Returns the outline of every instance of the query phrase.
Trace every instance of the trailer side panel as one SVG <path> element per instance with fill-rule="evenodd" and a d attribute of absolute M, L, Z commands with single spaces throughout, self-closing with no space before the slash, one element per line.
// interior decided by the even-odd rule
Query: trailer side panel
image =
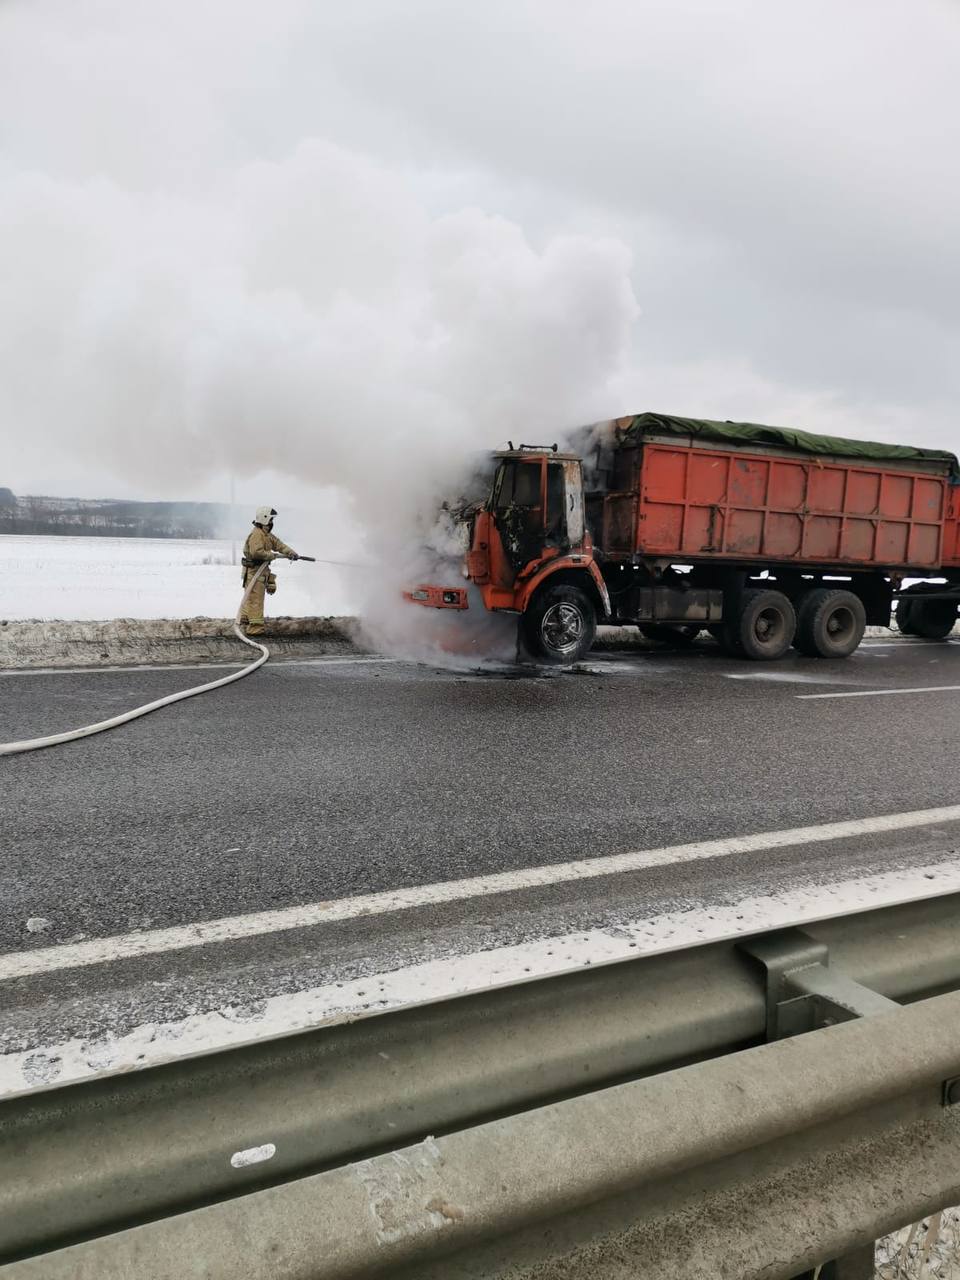
<path fill-rule="evenodd" d="M 605 499 L 603 545 L 606 553 L 732 560 L 920 570 L 940 567 L 944 556 L 944 531 L 949 487 L 946 476 L 900 464 L 870 464 L 685 444 L 647 443 L 619 450 L 615 491 Z M 953 555 L 960 554 L 959 523 L 954 531 Z"/>

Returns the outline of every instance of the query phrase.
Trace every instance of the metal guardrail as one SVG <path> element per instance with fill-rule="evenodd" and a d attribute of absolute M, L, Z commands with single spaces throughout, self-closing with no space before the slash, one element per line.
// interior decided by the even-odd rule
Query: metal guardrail
<path fill-rule="evenodd" d="M 801 936 L 753 939 L 750 956 L 731 942 L 633 961 L 298 1035 L 276 1042 L 7 1102 L 0 1107 L 0 1253 L 10 1280 L 196 1276 L 290 1280 L 378 1275 L 454 1277 L 655 1275 L 786 1277 L 960 1197 L 960 1121 L 943 1099 L 944 1082 L 960 1074 L 960 994 L 933 995 L 960 986 L 960 900 L 948 897 L 811 925 L 817 949 Z M 765 1036 L 859 1013 L 869 1017 L 767 1044 Z M 264 1164 L 233 1168 L 234 1153 L 271 1143 L 277 1155 Z M 921 1002 L 892 1009 L 888 1000 Z"/>

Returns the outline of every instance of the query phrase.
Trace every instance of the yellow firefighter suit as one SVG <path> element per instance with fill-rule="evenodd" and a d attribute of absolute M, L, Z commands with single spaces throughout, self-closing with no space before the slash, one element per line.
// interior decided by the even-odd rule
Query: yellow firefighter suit
<path fill-rule="evenodd" d="M 263 526 L 255 524 L 244 544 L 243 557 L 243 585 L 245 589 L 261 564 L 268 563 L 271 556 L 277 555 L 294 557 L 296 553 L 275 535 Z M 261 634 L 264 628 L 264 593 L 273 595 L 276 590 L 276 576 L 267 568 L 261 573 L 243 607 L 240 622 L 245 626 L 247 634 Z"/>

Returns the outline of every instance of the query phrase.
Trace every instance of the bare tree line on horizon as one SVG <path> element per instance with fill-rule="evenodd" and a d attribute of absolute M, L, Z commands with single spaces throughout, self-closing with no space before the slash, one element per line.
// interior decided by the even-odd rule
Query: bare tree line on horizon
<path fill-rule="evenodd" d="M 194 502 L 148 502 L 123 500 L 63 498 L 41 495 L 17 495 L 9 488 L 0 487 L 0 533 L 40 536 L 91 536 L 211 539 L 219 537 L 229 518 L 230 508 L 225 504 Z"/>

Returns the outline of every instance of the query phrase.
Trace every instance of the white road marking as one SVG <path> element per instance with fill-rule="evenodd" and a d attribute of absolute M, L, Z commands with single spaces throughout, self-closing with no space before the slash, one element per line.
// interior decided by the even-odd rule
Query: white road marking
<path fill-rule="evenodd" d="M 765 896 L 749 897 L 732 904 L 710 905 L 561 936 L 542 936 L 523 943 L 436 959 L 347 981 L 267 998 L 252 1016 L 242 1008 L 222 1007 L 163 1024 L 146 1023 L 119 1037 L 73 1039 L 0 1056 L 0 1099 L 157 1065 L 381 1013 L 391 1009 L 416 1006 L 601 965 L 623 961 L 780 928 L 801 926 L 843 915 L 960 892 L 960 859 Z"/>
<path fill-rule="evenodd" d="M 272 661 L 273 666 L 283 666 L 287 665 L 298 666 L 354 665 L 373 664 L 390 664 L 402 662 L 404 659 L 378 655 L 358 655 L 354 656 L 341 656 L 319 657 L 304 659 L 277 659 Z"/>
<path fill-rule="evenodd" d="M 951 691 L 960 690 L 960 685 L 943 685 L 939 686 L 904 688 L 893 688 L 873 690 L 863 690 L 802 695 L 795 695 L 799 700 L 810 700 L 832 698 L 843 698 L 885 696 Z"/>
<path fill-rule="evenodd" d="M 114 673 L 128 673 L 223 669 L 236 668 L 247 664 L 239 660 L 235 662 L 215 662 L 190 664 L 176 663 L 128 666 L 118 665 L 94 667 L 54 668 L 28 668 L 0 669 L 0 676 L 5 678 L 36 675 L 80 676 Z M 359 655 L 355 656 L 325 656 L 309 658 L 271 658 L 270 666 L 297 666 L 394 663 L 402 660 L 394 658 L 376 655 Z"/>
<path fill-rule="evenodd" d="M 638 871 L 651 867 L 800 846 L 960 821 L 960 805 L 878 816 L 623 853 L 472 877 L 188 924 L 0 955 L 0 981 L 127 959 L 409 909 Z"/>
<path fill-rule="evenodd" d="M 107 665 L 95 667 L 35 668 L 16 668 L 0 670 L 0 677 L 7 678 L 30 676 L 80 676 L 119 673 L 135 673 L 174 670 L 206 670 L 238 668 L 247 664 L 240 660 L 233 662 L 183 663 L 127 665 Z"/>
<path fill-rule="evenodd" d="M 920 643 L 922 642 L 907 640 L 900 640 L 898 641 L 863 641 L 855 653 L 859 654 L 865 649 L 899 648 Z"/>
<path fill-rule="evenodd" d="M 874 640 L 868 639 L 861 642 L 860 648 L 867 647 L 893 647 L 947 645 L 955 646 L 960 645 L 960 637 L 955 635 L 941 640 L 928 640 L 920 638 L 913 638 L 903 637 L 886 640 Z"/>
<path fill-rule="evenodd" d="M 834 679 L 816 674 L 785 671 L 750 671 L 741 673 L 723 672 L 724 677 L 731 680 L 794 683 L 835 684 L 851 684 L 857 681 Z"/>

